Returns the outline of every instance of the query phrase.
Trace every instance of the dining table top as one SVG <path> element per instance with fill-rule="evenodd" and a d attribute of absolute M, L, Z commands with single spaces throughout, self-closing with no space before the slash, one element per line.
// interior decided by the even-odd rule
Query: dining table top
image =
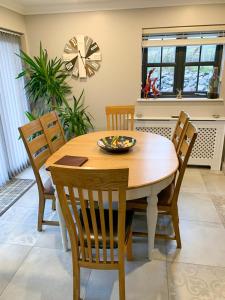
<path fill-rule="evenodd" d="M 167 138 L 160 135 L 147 132 L 132 131 L 126 130 L 115 130 L 113 131 L 99 131 L 93 132 L 73 138 L 64 145 L 49 157 L 45 164 L 47 168 L 54 165 L 54 163 L 65 155 L 74 156 L 83 156 L 88 158 L 88 161 L 84 165 L 78 168 L 110 169 L 119 168 L 129 168 L 129 174 L 128 189 L 143 187 L 159 182 L 173 175 L 178 170 L 178 158 L 173 143 Z M 103 150 L 97 145 L 97 141 L 101 138 L 114 135 L 115 136 L 129 136 L 135 138 L 136 142 L 135 146 L 125 153 L 110 153 Z M 67 166 L 73 168 L 75 167 Z"/>

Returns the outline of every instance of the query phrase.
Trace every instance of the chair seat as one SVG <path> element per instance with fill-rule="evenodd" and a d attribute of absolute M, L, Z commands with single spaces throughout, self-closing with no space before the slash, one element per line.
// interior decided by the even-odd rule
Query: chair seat
<path fill-rule="evenodd" d="M 175 185 L 176 184 L 172 183 L 171 184 L 161 191 L 158 195 L 158 206 L 169 206 L 171 203 L 175 187 Z M 147 198 L 145 197 L 137 199 L 128 201 L 127 200 L 127 205 L 126 205 L 128 209 L 132 209 L 138 211 L 142 211 L 147 209 Z"/>
<path fill-rule="evenodd" d="M 126 210 L 125 229 L 125 244 L 127 243 L 131 229 L 132 221 L 134 213 L 130 210 Z M 117 210 L 113 210 L 113 231 L 114 243 L 113 247 L 118 249 L 118 238 L 117 234 L 118 230 L 118 212 Z M 106 247 L 110 249 L 110 241 L 109 220 L 109 210 L 105 209 L 104 212 L 104 216 L 106 232 Z M 101 231 L 101 226 L 99 210 L 97 208 L 95 211 L 98 232 L 99 248 L 103 248 L 103 243 Z M 93 248 L 95 245 L 94 234 L 92 224 L 91 214 L 89 208 L 86 209 L 90 232 L 91 241 Z M 87 248 L 87 241 L 84 226 L 83 218 L 80 209 L 80 218 L 82 226 L 84 231 L 85 245 Z"/>
<path fill-rule="evenodd" d="M 48 178 L 46 182 L 44 184 L 44 194 L 54 195 L 55 190 L 52 184 L 52 182 L 50 178 Z"/>

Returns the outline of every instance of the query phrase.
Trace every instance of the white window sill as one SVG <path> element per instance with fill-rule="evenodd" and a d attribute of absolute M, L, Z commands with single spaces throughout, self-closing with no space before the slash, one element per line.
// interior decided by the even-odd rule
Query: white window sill
<path fill-rule="evenodd" d="M 180 99 L 174 98 L 149 98 L 145 99 L 143 98 L 139 98 L 138 97 L 137 102 L 147 103 L 162 102 L 195 102 L 224 102 L 224 99 L 220 98 L 215 99 L 201 98 L 184 98 Z"/>

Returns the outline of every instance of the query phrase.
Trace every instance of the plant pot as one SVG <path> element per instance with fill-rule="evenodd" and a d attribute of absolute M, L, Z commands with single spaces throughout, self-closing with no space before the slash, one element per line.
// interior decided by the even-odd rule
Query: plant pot
<path fill-rule="evenodd" d="M 209 93 L 211 92 L 207 93 L 207 97 L 210 99 L 217 99 L 219 96 L 219 94 L 215 92 Z"/>

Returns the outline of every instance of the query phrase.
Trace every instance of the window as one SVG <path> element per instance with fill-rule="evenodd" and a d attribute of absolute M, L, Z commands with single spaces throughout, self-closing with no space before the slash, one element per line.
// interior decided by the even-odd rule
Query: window
<path fill-rule="evenodd" d="M 220 73 L 223 48 L 222 44 L 216 44 L 213 39 L 221 35 L 208 33 L 200 34 L 185 34 L 155 35 L 143 35 L 142 62 L 142 86 L 144 88 L 149 71 L 152 71 L 151 77 L 152 83 L 156 77 L 155 87 L 160 91 L 160 97 L 173 97 L 177 94 L 177 90 L 182 90 L 182 95 L 185 97 L 206 97 L 208 89 L 209 81 L 213 74 L 214 67 L 218 67 L 218 72 Z M 141 95 L 143 98 L 143 89 Z"/>

